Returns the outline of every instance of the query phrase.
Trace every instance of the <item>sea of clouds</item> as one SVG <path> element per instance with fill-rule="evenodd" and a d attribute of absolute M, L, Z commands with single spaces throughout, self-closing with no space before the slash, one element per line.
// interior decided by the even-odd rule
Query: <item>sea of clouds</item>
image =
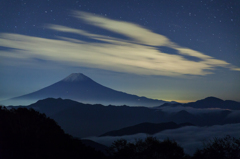
<path fill-rule="evenodd" d="M 203 142 L 206 142 L 217 137 L 224 137 L 227 135 L 229 135 L 236 138 L 240 138 L 240 123 L 236 124 L 216 125 L 213 126 L 205 127 L 190 126 L 184 127 L 178 129 L 170 130 L 166 130 L 159 133 L 153 135 L 143 134 L 143 133 L 132 135 L 125 136 L 109 137 L 110 136 L 102 137 L 92 137 L 86 138 L 91 140 L 107 146 L 110 146 L 113 142 L 114 141 L 120 139 L 125 139 L 129 142 L 135 142 L 137 138 L 138 139 L 144 139 L 147 137 L 151 136 L 155 137 L 161 141 L 168 138 L 172 140 L 175 140 L 178 144 L 184 148 L 185 153 L 192 155 L 199 147 L 201 149 L 203 146 Z"/>

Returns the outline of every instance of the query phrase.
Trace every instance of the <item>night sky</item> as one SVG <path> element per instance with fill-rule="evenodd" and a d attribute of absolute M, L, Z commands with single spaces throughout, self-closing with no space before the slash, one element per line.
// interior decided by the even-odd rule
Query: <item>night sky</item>
<path fill-rule="evenodd" d="M 234 0 L 113 0 L 12 0 L 0 0 L 0 100 L 6 99 L 35 91 L 54 83 L 73 73 L 82 73 L 103 85 L 120 91 L 156 99 L 184 102 L 193 101 L 209 96 L 240 101 L 240 0 Z"/>

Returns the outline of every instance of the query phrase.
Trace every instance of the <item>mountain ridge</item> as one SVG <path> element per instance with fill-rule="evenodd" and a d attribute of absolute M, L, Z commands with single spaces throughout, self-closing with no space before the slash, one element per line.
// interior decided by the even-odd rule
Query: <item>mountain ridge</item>
<path fill-rule="evenodd" d="M 236 110 L 240 110 L 240 103 L 235 101 L 229 100 L 223 100 L 219 98 L 211 96 L 212 97 L 207 97 L 201 100 L 197 100 L 199 101 L 183 104 L 183 106 L 187 107 L 200 108 L 214 108 L 227 109 Z"/>
<path fill-rule="evenodd" d="M 207 108 L 209 109 L 213 109 L 217 108 L 222 109 L 239 110 L 240 110 L 240 102 L 235 101 L 231 100 L 223 100 L 219 98 L 211 96 L 200 100 L 194 101 L 196 102 L 182 103 L 166 103 L 156 108 L 167 107 L 167 106 L 174 107 L 181 106 L 185 107 L 189 107 L 203 109 Z"/>
<path fill-rule="evenodd" d="M 7 103 L 7 104 L 12 102 L 17 103 L 23 101 L 32 101 L 23 105 L 28 105 L 42 99 L 49 98 L 58 98 L 69 99 L 77 101 L 84 103 L 110 105 L 108 104 L 117 105 L 142 106 L 156 106 L 161 105 L 167 101 L 146 98 L 148 97 L 141 97 L 112 89 L 102 85 L 96 82 L 90 78 L 81 73 L 73 73 L 61 80 L 53 84 L 31 93 L 16 97 L 2 102 L 2 104 Z M 16 105 L 22 105 L 18 104 Z M 15 104 L 10 104 L 13 105 Z"/>
<path fill-rule="evenodd" d="M 127 127 L 117 130 L 110 131 L 103 134 L 98 137 L 109 136 L 119 136 L 132 135 L 140 133 L 143 133 L 151 135 L 158 133 L 162 131 L 171 129 L 175 129 L 186 126 L 194 126 L 194 124 L 189 123 L 185 123 L 177 124 L 174 122 L 155 123 L 154 123 L 144 122 L 139 124 Z"/>

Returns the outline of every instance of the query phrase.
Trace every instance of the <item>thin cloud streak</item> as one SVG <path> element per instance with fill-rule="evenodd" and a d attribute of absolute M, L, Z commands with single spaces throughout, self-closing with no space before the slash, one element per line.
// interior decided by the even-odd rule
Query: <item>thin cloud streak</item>
<path fill-rule="evenodd" d="M 76 66 L 81 66 L 93 68 L 98 68 L 106 70 L 146 75 L 161 75 L 170 76 L 193 75 L 203 75 L 212 74 L 216 67 L 224 67 L 233 70 L 239 71 L 240 69 L 222 60 L 219 60 L 192 49 L 179 46 L 164 36 L 153 32 L 147 29 L 135 24 L 127 22 L 113 20 L 103 17 L 84 12 L 75 11 L 72 15 L 89 24 L 98 27 L 129 37 L 132 40 L 127 40 L 95 34 L 82 30 L 59 25 L 46 25 L 47 28 L 56 31 L 81 35 L 96 40 L 104 42 L 102 43 L 98 43 L 83 41 L 67 37 L 58 37 L 58 39 L 50 39 L 16 34 L 4 33 L 0 34 L 0 46 L 11 48 L 14 50 L 8 51 L 0 51 L 0 57 L 23 59 L 39 58 Z M 165 46 L 177 50 L 179 54 L 173 55 L 156 50 L 156 46 Z M 196 57 L 202 60 L 198 62 L 189 60 L 183 57 L 184 55 Z"/>

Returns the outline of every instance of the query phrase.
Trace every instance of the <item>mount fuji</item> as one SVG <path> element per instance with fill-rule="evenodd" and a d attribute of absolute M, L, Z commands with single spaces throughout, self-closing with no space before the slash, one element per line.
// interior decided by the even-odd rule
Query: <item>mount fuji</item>
<path fill-rule="evenodd" d="M 68 76 L 62 80 L 58 82 L 37 91 L 21 96 L 9 99 L 1 102 L 1 104 L 8 105 L 26 105 L 37 101 L 42 99 L 49 98 L 56 98 L 69 99 L 84 103 L 110 105 L 108 104 L 117 105 L 142 106 L 158 106 L 166 103 L 165 101 L 146 98 L 147 97 L 141 97 L 134 95 L 129 94 L 112 89 L 99 84 L 88 77 L 81 73 L 73 73 Z"/>

